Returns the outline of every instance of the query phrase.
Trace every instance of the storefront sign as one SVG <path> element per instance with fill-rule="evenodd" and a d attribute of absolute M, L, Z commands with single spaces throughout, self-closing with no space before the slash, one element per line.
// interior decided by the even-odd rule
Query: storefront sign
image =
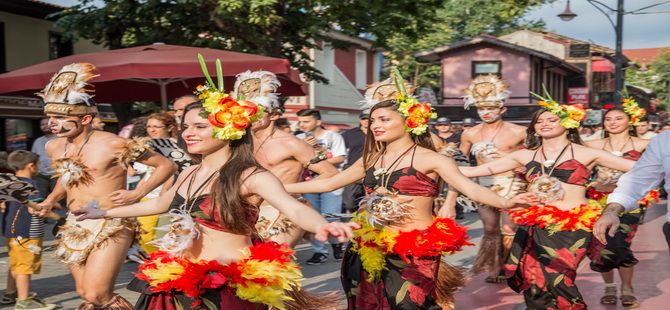
<path fill-rule="evenodd" d="M 589 89 L 586 87 L 571 87 L 573 88 L 568 88 L 568 97 L 567 103 L 570 104 L 579 104 L 588 105 L 589 103 Z"/>

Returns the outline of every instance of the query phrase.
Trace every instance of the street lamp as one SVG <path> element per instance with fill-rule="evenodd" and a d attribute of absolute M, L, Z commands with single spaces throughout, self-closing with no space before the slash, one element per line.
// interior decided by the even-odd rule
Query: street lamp
<path fill-rule="evenodd" d="M 623 24 L 623 15 L 630 14 L 644 14 L 667 13 L 670 11 L 646 12 L 641 11 L 663 4 L 670 3 L 670 1 L 665 1 L 644 7 L 628 12 L 624 11 L 624 0 L 617 0 L 617 7 L 615 9 L 597 0 L 585 0 L 605 15 L 615 31 L 616 36 L 615 55 L 615 91 L 614 98 L 615 102 L 621 102 L 621 93 L 624 87 L 623 72 L 622 36 Z M 568 0 L 565 10 L 561 13 L 557 15 L 562 21 L 569 21 L 578 15 L 570 10 L 570 0 Z M 616 13 L 616 25 L 612 20 L 608 13 Z"/>

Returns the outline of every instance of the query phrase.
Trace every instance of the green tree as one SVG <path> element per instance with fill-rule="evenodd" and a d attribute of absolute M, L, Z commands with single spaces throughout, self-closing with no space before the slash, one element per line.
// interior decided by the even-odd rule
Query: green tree
<path fill-rule="evenodd" d="M 432 28 L 437 19 L 435 9 L 441 7 L 445 0 L 230 0 L 105 0 L 101 7 L 98 0 L 81 0 L 80 4 L 56 14 L 58 26 L 69 32 L 72 36 L 85 38 L 113 49 L 162 42 L 168 44 L 175 44 L 219 48 L 285 58 L 309 78 L 323 82 L 327 82 L 320 72 L 312 66 L 307 50 L 311 48 L 319 48 L 318 42 L 328 42 L 338 48 L 347 48 L 349 44 L 326 35 L 332 28 L 351 36 L 365 35 L 374 37 L 378 46 L 388 48 L 388 42 L 395 34 L 402 33 L 407 40 L 416 40 L 424 35 L 428 29 Z"/>
<path fill-rule="evenodd" d="M 670 86 L 670 52 L 666 51 L 660 54 L 656 60 L 649 65 L 647 70 L 640 70 L 630 67 L 626 70 L 625 79 L 627 84 L 649 88 L 654 92 L 657 98 L 661 101 L 660 106 L 663 110 L 668 110 Z"/>
<path fill-rule="evenodd" d="M 532 29 L 542 29 L 545 24 L 541 21 L 527 21 L 523 19 L 524 14 L 531 9 L 555 0 L 500 0 L 496 1 L 480 0 L 448 0 L 443 7 L 437 9 L 437 21 L 424 37 L 418 40 L 397 32 L 389 41 L 390 51 L 388 57 L 394 65 L 398 66 L 408 77 L 412 77 L 417 85 L 425 86 L 434 88 L 439 87 L 440 66 L 432 64 L 419 64 L 413 56 L 415 52 L 439 47 L 485 33 L 497 36 L 507 34 L 523 28 Z"/>

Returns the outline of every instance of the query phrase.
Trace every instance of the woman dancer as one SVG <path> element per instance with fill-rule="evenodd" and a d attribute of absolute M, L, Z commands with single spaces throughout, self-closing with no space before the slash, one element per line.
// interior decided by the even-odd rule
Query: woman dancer
<path fill-rule="evenodd" d="M 434 115 L 429 104 L 419 103 L 416 99 L 409 97 L 402 79 L 396 70 L 394 77 L 370 86 L 366 93 L 366 101 L 372 106 L 363 157 L 346 170 L 334 176 L 285 186 L 290 193 L 315 193 L 331 191 L 363 179 L 366 195 L 353 219 L 362 227 L 354 231 L 354 237 L 345 254 L 342 265 L 341 278 L 348 300 L 348 308 L 360 310 L 381 309 L 453 309 L 453 292 L 464 284 L 464 278 L 461 272 L 441 261 L 441 254 L 451 254 L 468 244 L 465 229 L 450 219 L 433 217 L 432 207 L 439 190 L 437 176 L 441 177 L 456 189 L 471 197 L 478 197 L 478 201 L 501 208 L 514 205 L 516 201 L 525 202 L 523 197 L 507 200 L 476 184 L 459 173 L 453 161 L 434 151 L 427 128 L 427 121 Z"/>
<path fill-rule="evenodd" d="M 634 266 L 639 261 L 634 257 L 631 247 L 631 242 L 644 215 L 644 209 L 654 197 L 658 197 L 658 191 L 652 191 L 647 195 L 648 199 L 644 199 L 640 202 L 641 208 L 625 213 L 620 216 L 621 223 L 614 237 L 607 236 L 607 246 L 594 239 L 587 254 L 591 260 L 591 269 L 601 273 L 605 284 L 604 296 L 600 300 L 601 304 L 612 305 L 617 304 L 617 288 L 614 279 L 614 269 L 618 269 L 621 280 L 621 302 L 623 306 L 630 307 L 636 306 L 638 302 L 633 292 L 632 281 Z M 646 113 L 633 99 L 624 99 L 622 106 L 605 105 L 603 114 L 604 138 L 587 142 L 587 146 L 608 151 L 617 156 L 636 161 L 640 158 L 649 141 L 637 137 L 636 127 L 640 120 Z M 596 180 L 591 183 L 587 191 L 588 198 L 598 201 L 604 207 L 608 196 L 614 189 L 619 178 L 623 172 L 606 168 L 597 167 L 597 173 Z"/>
<path fill-rule="evenodd" d="M 625 171 L 632 167 L 633 162 L 613 155 L 605 151 L 582 146 L 577 129 L 586 114 L 582 106 L 561 105 L 550 98 L 538 102 L 542 108 L 534 114 L 527 132 L 526 149 L 513 152 L 504 157 L 477 167 L 460 167 L 464 174 L 471 177 L 497 174 L 522 167 L 526 167 L 526 178 L 529 183 L 529 192 L 535 194 L 539 203 L 527 209 L 509 211 L 512 217 L 519 226 L 513 244 L 511 252 L 504 267 L 509 286 L 517 292 L 523 291 L 527 309 L 582 309 L 586 306 L 575 284 L 576 271 L 580 261 L 584 258 L 591 239 L 591 228 L 602 210 L 596 202 L 588 202 L 585 196 L 586 187 L 592 166 L 597 165 Z"/>
<path fill-rule="evenodd" d="M 310 208 L 306 208 L 283 190 L 282 185 L 274 176 L 260 167 L 254 159 L 249 125 L 262 114 L 262 107 L 248 101 L 236 101 L 221 90 L 210 84 L 206 87 L 199 87 L 200 98 L 204 102 L 188 105 L 185 110 L 182 135 L 190 153 L 202 156 L 201 164 L 186 169 L 179 177 L 172 188 L 157 199 L 109 210 L 87 208 L 77 212 L 79 219 L 100 218 L 133 217 L 164 213 L 171 208 L 172 222 L 166 235 L 154 242 L 161 250 L 151 255 L 148 261 L 138 267 L 137 278 L 147 283 L 144 287 L 133 281 L 133 287 L 143 289 L 135 309 L 185 309 L 199 305 L 212 309 L 265 309 L 269 306 L 281 309 L 315 309 L 303 295 L 296 295 L 302 276 L 297 265 L 291 258 L 293 251 L 284 244 L 254 242 L 255 224 L 261 199 L 267 200 L 298 225 L 308 231 L 315 232 L 318 239 L 325 240 L 330 235 L 344 241 L 351 236 L 351 228 L 357 224 L 329 223 Z"/>

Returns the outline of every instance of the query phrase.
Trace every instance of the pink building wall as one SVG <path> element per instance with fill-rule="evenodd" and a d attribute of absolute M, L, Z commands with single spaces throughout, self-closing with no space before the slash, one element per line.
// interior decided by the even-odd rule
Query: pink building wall
<path fill-rule="evenodd" d="M 509 85 L 511 93 L 510 97 L 528 97 L 530 88 L 530 56 L 527 54 L 511 50 L 488 44 L 475 44 L 477 45 L 466 46 L 453 51 L 448 51 L 442 55 L 441 66 L 442 64 L 442 80 L 443 104 L 448 105 L 463 105 L 462 99 L 458 98 L 464 95 L 464 90 L 468 85 L 472 78 L 472 61 L 501 61 L 502 76 L 503 80 Z M 527 104 L 529 99 L 515 99 L 511 98 L 506 102 L 509 104 Z"/>

